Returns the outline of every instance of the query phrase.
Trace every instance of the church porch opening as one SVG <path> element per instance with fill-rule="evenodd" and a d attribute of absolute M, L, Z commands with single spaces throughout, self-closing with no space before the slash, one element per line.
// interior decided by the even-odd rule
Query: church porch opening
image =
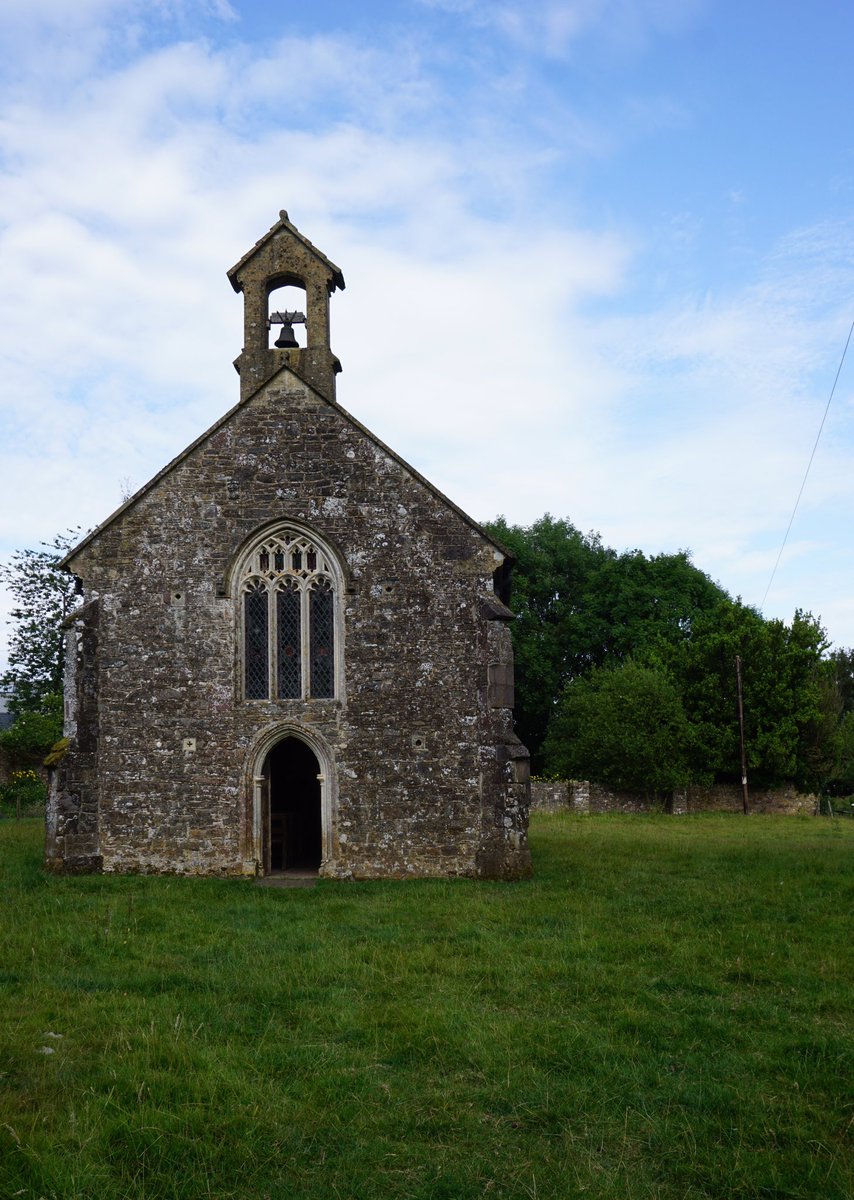
<path fill-rule="evenodd" d="M 322 858 L 322 832 L 320 767 L 316 756 L 308 745 L 296 737 L 286 737 L 269 751 L 263 773 L 268 781 L 268 803 L 264 821 L 264 860 L 265 874 L 293 873 L 300 874 L 317 874 Z"/>

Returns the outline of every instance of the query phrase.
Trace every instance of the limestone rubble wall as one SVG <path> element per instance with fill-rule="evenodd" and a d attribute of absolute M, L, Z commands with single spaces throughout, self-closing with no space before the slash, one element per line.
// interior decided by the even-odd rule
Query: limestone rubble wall
<path fill-rule="evenodd" d="M 48 818 L 47 863 L 55 869 L 252 875 L 258 868 L 256 787 L 266 744 L 286 732 L 304 734 L 328 768 L 328 851 L 320 872 L 337 877 L 477 876 L 517 877 L 531 870 L 526 838 L 528 795 L 527 753 L 512 733 L 510 630 L 486 605 L 502 555 L 482 533 L 341 411 L 286 372 L 231 412 L 72 558 L 71 567 L 84 583 L 83 605 L 69 632 L 66 731 L 73 744 L 59 770 Z M 333 548 L 345 577 L 342 597 L 343 683 L 336 699 L 248 700 L 241 695 L 239 606 L 232 574 L 245 546 L 275 520 L 313 530 Z"/>
<path fill-rule="evenodd" d="M 708 786 L 694 785 L 675 793 L 666 803 L 657 802 L 637 793 L 612 791 L 599 784 L 588 781 L 533 779 L 531 785 L 531 811 L 572 811 L 580 813 L 642 812 L 668 811 L 675 815 L 704 812 L 742 812 L 742 788 L 738 785 L 716 784 Z M 819 801 L 817 795 L 800 793 L 791 785 L 773 789 L 749 791 L 749 811 L 759 813 L 796 814 L 817 812 Z"/>

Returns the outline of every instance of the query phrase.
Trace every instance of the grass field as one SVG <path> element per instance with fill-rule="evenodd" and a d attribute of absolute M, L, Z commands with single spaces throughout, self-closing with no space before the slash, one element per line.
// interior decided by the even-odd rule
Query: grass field
<path fill-rule="evenodd" d="M 350 1198 L 664 1198 L 737 1197 L 851 1200 L 851 925 L 854 823 L 810 818 L 542 816 L 531 823 L 536 878 L 521 884 L 454 882 L 320 884 L 313 890 L 263 890 L 246 882 L 133 877 L 50 878 L 41 873 L 39 823 L 0 822 L 0 1197 L 39 1200 L 256 1200 Z"/>

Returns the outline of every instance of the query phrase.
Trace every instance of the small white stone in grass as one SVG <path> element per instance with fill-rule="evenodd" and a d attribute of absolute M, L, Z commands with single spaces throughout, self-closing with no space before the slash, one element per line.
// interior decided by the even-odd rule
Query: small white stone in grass
<path fill-rule="evenodd" d="M 63 1033 L 59 1033 L 50 1031 L 45 1031 L 42 1036 L 55 1039 L 60 1039 L 64 1037 Z"/>
<path fill-rule="evenodd" d="M 37 1052 L 42 1054 L 49 1055 L 55 1053 L 55 1048 L 51 1046 L 42 1046 L 38 1048 Z"/>

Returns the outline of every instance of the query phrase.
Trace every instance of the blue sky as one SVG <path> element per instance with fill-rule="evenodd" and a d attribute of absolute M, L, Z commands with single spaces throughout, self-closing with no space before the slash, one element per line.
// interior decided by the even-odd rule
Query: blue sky
<path fill-rule="evenodd" d="M 275 220 L 280 208 L 343 269 L 348 288 L 333 299 L 333 346 L 343 362 L 339 401 L 473 515 L 528 523 L 549 510 L 620 549 L 691 550 L 696 564 L 750 604 L 762 603 L 854 316 L 854 146 L 852 139 L 854 11 L 848 0 L 825 0 L 809 9 L 799 0 L 407 0 L 282 6 L 221 0 L 5 0 L 0 93 L 0 358 L 0 558 L 71 526 L 94 526 L 236 401 L 242 311 L 224 273 Z M 854 645 L 854 557 L 849 530 L 854 498 L 854 350 L 842 373 L 799 510 L 763 611 L 788 620 L 799 606 L 821 617 L 835 645 Z"/>

